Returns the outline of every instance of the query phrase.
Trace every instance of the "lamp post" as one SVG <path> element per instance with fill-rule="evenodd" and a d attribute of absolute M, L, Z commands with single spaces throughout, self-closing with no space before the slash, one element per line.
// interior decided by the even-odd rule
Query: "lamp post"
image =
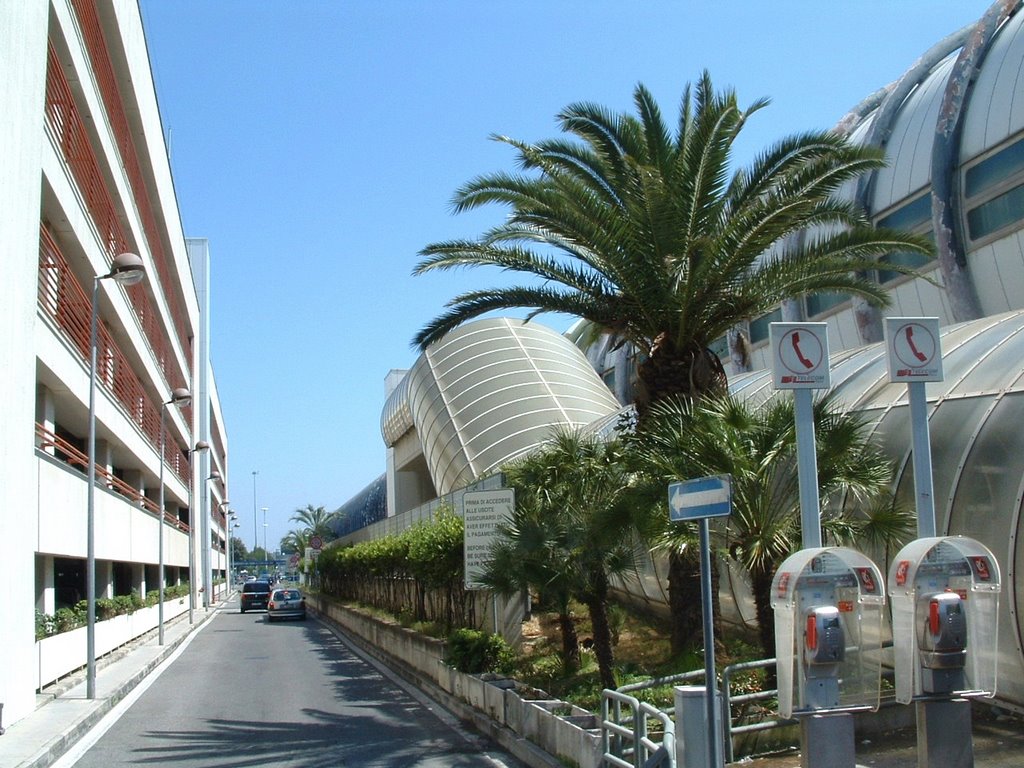
<path fill-rule="evenodd" d="M 213 582 L 212 567 L 212 560 L 213 538 L 210 534 L 210 561 L 208 565 L 208 576 L 211 586 Z M 224 514 L 230 504 L 229 500 L 225 499 L 217 505 L 218 511 Z M 226 561 L 227 555 L 227 531 L 228 523 L 225 515 L 224 530 L 225 528 L 225 566 L 227 565 Z M 225 568 L 225 590 L 227 590 L 227 571 Z M 211 595 L 211 601 L 216 602 L 215 595 Z"/>
<path fill-rule="evenodd" d="M 141 258 L 137 254 L 123 253 L 114 258 L 109 274 L 94 277 L 90 323 L 89 411 L 88 420 L 87 455 L 87 559 L 86 582 L 87 618 L 87 698 L 94 699 L 96 694 L 95 631 L 96 607 L 95 581 L 95 409 L 97 350 L 98 301 L 100 280 L 111 278 L 123 285 L 136 284 L 145 277 L 145 268 Z"/>
<path fill-rule="evenodd" d="M 189 505 L 189 522 L 190 526 L 189 533 L 189 623 L 194 624 L 194 614 L 196 581 L 194 568 L 195 564 L 195 544 L 194 540 L 196 531 L 195 521 L 193 483 L 195 469 L 190 460 Z M 201 452 L 208 450 L 210 446 L 206 441 L 199 440 L 190 453 L 190 458 Z"/>
<path fill-rule="evenodd" d="M 232 542 L 231 544 L 232 531 L 240 526 L 237 522 L 237 515 L 233 510 L 229 510 L 228 513 L 225 526 L 225 544 L 226 566 L 226 593 L 225 600 L 230 595 L 232 584 L 232 578 L 233 574 L 232 567 Z"/>
<path fill-rule="evenodd" d="M 253 477 L 253 501 L 254 523 L 254 538 L 253 549 L 258 548 L 259 541 L 258 540 L 257 517 L 257 480 L 258 470 L 254 470 L 252 473 Z"/>
<path fill-rule="evenodd" d="M 262 507 L 261 509 L 263 513 L 264 544 L 264 554 L 265 560 L 269 561 L 269 554 L 267 550 L 267 525 L 266 516 L 268 509 L 267 507 Z"/>
<path fill-rule="evenodd" d="M 208 609 L 213 596 L 213 591 L 211 561 L 211 538 L 209 530 L 209 516 L 206 511 L 206 506 L 205 502 L 200 505 L 200 513 L 202 517 L 200 529 L 200 535 L 202 542 L 202 549 L 200 555 L 202 578 L 204 586 L 203 597 L 203 609 Z M 222 476 L 219 470 L 213 469 L 205 481 L 220 480 Z M 204 483 L 204 494 L 208 493 Z M 207 494 L 204 499 L 208 498 Z"/>
<path fill-rule="evenodd" d="M 159 626 L 158 635 L 158 645 L 164 645 L 164 612 L 163 608 L 165 584 L 164 563 L 164 543 L 165 501 L 164 478 L 165 450 L 165 411 L 167 405 L 187 405 L 191 400 L 191 394 L 187 388 L 177 388 L 172 391 L 170 399 L 162 403 L 160 411 L 159 490 L 159 516 L 158 525 L 159 537 L 158 553 L 159 557 L 158 588 L 159 592 L 158 619 Z"/>

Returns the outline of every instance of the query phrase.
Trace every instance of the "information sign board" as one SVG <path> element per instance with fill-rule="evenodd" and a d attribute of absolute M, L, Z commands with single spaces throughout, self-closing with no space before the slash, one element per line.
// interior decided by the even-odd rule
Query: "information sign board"
<path fill-rule="evenodd" d="M 511 519 L 515 503 L 514 488 L 466 492 L 463 497 L 464 543 L 464 568 L 466 589 L 483 589 L 486 587 L 478 580 L 490 561 L 490 551 L 492 543 L 497 536 L 497 527 Z"/>

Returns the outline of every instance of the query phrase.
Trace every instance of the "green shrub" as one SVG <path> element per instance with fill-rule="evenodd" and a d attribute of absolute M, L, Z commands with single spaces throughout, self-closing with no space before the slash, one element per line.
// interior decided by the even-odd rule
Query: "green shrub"
<path fill-rule="evenodd" d="M 447 642 L 447 662 L 460 671 L 466 673 L 502 672 L 507 673 L 513 669 L 515 662 L 515 654 L 502 637 L 471 629 L 462 628 L 456 630 L 449 635 Z"/>
<path fill-rule="evenodd" d="M 57 632 L 64 632 L 72 630 L 85 625 L 86 619 L 84 615 L 79 615 L 74 608 L 64 607 L 58 609 L 53 617 L 57 628 Z"/>
<path fill-rule="evenodd" d="M 57 633 L 57 626 L 56 617 L 36 611 L 35 616 L 35 635 L 37 640 L 45 638 Z"/>

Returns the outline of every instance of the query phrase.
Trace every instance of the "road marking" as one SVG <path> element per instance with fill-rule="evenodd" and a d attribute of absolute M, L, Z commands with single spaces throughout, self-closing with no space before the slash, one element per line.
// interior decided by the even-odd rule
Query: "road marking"
<path fill-rule="evenodd" d="M 211 618 L 189 633 L 177 648 L 108 712 L 100 721 L 57 760 L 51 764 L 51 768 L 70 768 L 76 764 L 123 715 L 160 676 L 184 651 L 192 641 L 219 613 L 218 611 Z"/>

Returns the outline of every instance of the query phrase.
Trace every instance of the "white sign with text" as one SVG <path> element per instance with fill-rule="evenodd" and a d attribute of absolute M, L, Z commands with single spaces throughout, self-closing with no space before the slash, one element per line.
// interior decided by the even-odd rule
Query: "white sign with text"
<path fill-rule="evenodd" d="M 464 569 L 466 590 L 486 588 L 478 579 L 489 563 L 491 544 L 497 536 L 497 527 L 511 519 L 515 502 L 514 489 L 494 489 L 496 490 L 466 492 L 463 497 L 464 543 Z"/>

